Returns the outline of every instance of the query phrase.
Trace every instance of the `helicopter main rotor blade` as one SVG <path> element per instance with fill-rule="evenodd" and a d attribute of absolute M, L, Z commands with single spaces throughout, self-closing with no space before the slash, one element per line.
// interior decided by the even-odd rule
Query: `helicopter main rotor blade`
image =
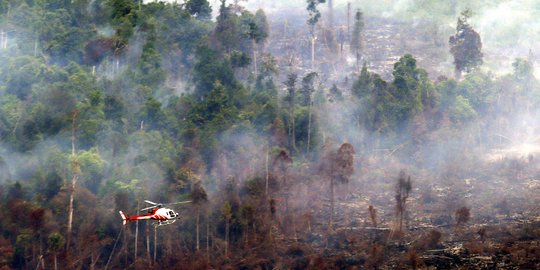
<path fill-rule="evenodd" d="M 148 200 L 145 200 L 146 203 L 154 205 L 158 205 L 159 204 Z"/>
<path fill-rule="evenodd" d="M 180 201 L 182 202 L 167 203 L 163 205 L 169 205 L 184 204 L 190 203 L 193 201 Z"/>
<path fill-rule="evenodd" d="M 140 211 L 144 211 L 152 209 L 157 208 L 157 206 L 151 206 L 149 207 L 145 207 L 147 208 L 140 209 Z"/>

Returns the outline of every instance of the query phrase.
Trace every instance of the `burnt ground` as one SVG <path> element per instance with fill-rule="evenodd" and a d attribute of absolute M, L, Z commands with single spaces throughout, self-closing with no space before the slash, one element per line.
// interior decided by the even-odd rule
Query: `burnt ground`
<path fill-rule="evenodd" d="M 391 159 L 386 162 L 364 162 L 363 170 L 351 184 L 339 186 L 336 191 L 335 217 L 331 226 L 329 220 L 330 204 L 327 187 L 323 183 L 309 191 L 318 195 L 307 203 L 302 195 L 293 196 L 289 202 L 291 215 L 283 214 L 273 226 L 268 239 L 236 258 L 230 258 L 231 265 L 238 269 L 540 269 L 540 210 L 538 206 L 540 186 L 539 173 L 540 163 L 532 159 L 518 158 L 464 165 L 461 172 L 451 175 L 447 173 L 433 178 L 433 174 L 425 171 L 410 172 L 413 183 L 413 188 L 407 201 L 403 229 L 400 233 L 396 226 L 395 206 L 394 197 L 395 193 L 396 169 L 404 164 L 395 164 Z M 470 212 L 470 217 L 458 224 L 456 210 L 465 206 Z M 368 211 L 370 204 L 376 209 L 376 225 L 372 220 Z M 385 164 L 384 169 L 373 164 Z M 470 177 L 460 178 L 462 174 Z"/>

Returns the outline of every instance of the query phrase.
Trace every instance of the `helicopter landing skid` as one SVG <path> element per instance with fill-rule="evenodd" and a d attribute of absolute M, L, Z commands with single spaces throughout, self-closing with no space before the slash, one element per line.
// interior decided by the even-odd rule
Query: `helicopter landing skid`
<path fill-rule="evenodd" d="M 154 223 L 153 222 L 154 226 L 158 227 L 159 226 L 169 225 L 175 223 L 176 220 L 167 220 L 163 221 L 159 221 Z"/>

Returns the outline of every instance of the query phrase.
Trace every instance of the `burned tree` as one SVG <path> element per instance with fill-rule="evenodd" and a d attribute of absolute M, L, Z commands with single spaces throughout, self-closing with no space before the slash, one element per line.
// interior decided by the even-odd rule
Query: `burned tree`
<path fill-rule="evenodd" d="M 373 226 L 373 227 L 377 227 L 377 210 L 371 205 L 369 205 L 368 210 L 370 219 Z"/>
<path fill-rule="evenodd" d="M 229 202 L 225 202 L 221 208 L 220 210 L 225 222 L 225 255 L 227 258 L 228 254 L 228 249 L 230 240 L 230 226 L 233 215 L 232 211 L 231 206 Z"/>
<path fill-rule="evenodd" d="M 335 187 L 336 183 L 347 184 L 350 182 L 350 177 L 354 171 L 354 153 L 355 155 L 354 147 L 348 143 L 343 143 L 337 152 L 331 150 L 331 144 L 327 142 L 323 148 L 323 157 L 319 166 L 319 171 L 327 176 L 330 181 L 330 218 L 329 223 L 331 228 L 333 223 L 335 203 Z"/>
<path fill-rule="evenodd" d="M 457 209 L 455 213 L 456 225 L 458 227 L 460 227 L 462 225 L 463 225 L 469 221 L 470 217 L 470 209 L 466 207 L 462 207 L 458 209 Z"/>
<path fill-rule="evenodd" d="M 338 150 L 335 162 L 337 178 L 338 182 L 342 184 L 346 184 L 348 186 L 350 182 L 350 178 L 354 171 L 354 157 L 355 151 L 352 145 L 348 143 L 344 143 Z"/>
<path fill-rule="evenodd" d="M 480 35 L 469 25 L 468 20 L 473 13 L 468 9 L 461 13 L 461 15 L 458 19 L 456 29 L 456 34 L 449 38 L 450 51 L 454 57 L 455 71 L 456 80 L 460 78 L 463 71 L 469 72 L 483 62 L 482 58 L 483 56 L 482 51 L 481 53 L 482 45 Z"/>
<path fill-rule="evenodd" d="M 193 183 L 193 185 L 191 193 L 191 197 L 196 213 L 196 250 L 199 251 L 200 245 L 200 213 L 203 208 L 208 201 L 208 197 L 206 192 L 202 185 L 201 185 L 200 181 L 196 181 L 198 182 Z"/>
<path fill-rule="evenodd" d="M 285 150 L 281 150 L 279 154 L 273 159 L 272 166 L 272 177 L 274 180 L 275 184 L 277 184 L 279 189 L 283 191 L 283 195 L 285 200 L 285 211 L 288 212 L 288 209 L 289 187 L 291 183 L 289 183 L 288 170 L 292 163 L 292 159 L 289 156 Z"/>
<path fill-rule="evenodd" d="M 406 202 L 409 196 L 410 192 L 412 188 L 411 180 L 410 176 L 407 176 L 404 171 L 400 171 L 396 187 L 396 193 L 395 197 L 396 203 L 396 218 L 398 222 L 397 226 L 397 232 L 402 233 L 404 215 L 406 210 Z"/>

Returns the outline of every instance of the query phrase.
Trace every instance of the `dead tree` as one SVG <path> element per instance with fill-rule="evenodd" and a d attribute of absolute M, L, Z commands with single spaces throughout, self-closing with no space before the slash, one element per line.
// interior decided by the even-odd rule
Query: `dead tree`
<path fill-rule="evenodd" d="M 272 163 L 272 173 L 273 177 L 279 186 L 279 189 L 283 191 L 285 202 L 285 212 L 288 212 L 288 197 L 289 197 L 288 193 L 290 184 L 288 170 L 292 163 L 292 159 L 289 156 L 285 150 L 281 150 L 279 154 L 275 157 Z"/>
<path fill-rule="evenodd" d="M 411 180 L 410 176 L 407 176 L 404 171 L 400 171 L 396 187 L 396 193 L 395 197 L 396 203 L 396 217 L 398 221 L 397 231 L 400 235 L 402 233 L 404 214 L 406 210 L 406 202 L 409 196 L 410 192 L 412 188 Z"/>
<path fill-rule="evenodd" d="M 337 180 L 342 184 L 347 184 L 347 191 L 349 189 L 350 178 L 354 171 L 354 157 L 355 151 L 352 145 L 348 143 L 343 143 L 337 152 L 335 163 L 337 176 Z"/>
<path fill-rule="evenodd" d="M 466 223 L 470 220 L 470 209 L 466 207 L 462 207 L 458 209 L 457 209 L 455 213 L 456 225 L 458 227 L 465 224 Z"/>
<path fill-rule="evenodd" d="M 199 181 L 194 183 L 192 189 L 191 196 L 196 213 L 196 251 L 198 252 L 200 248 L 200 214 L 201 210 L 204 206 L 208 200 L 207 194 L 205 190 Z"/>
<path fill-rule="evenodd" d="M 371 205 L 369 205 L 368 210 L 370 219 L 373 226 L 373 227 L 377 227 L 377 210 Z"/>
<path fill-rule="evenodd" d="M 230 229 L 230 225 L 232 218 L 232 211 L 231 206 L 229 202 L 225 202 L 221 208 L 221 213 L 225 221 L 225 256 L 228 257 L 229 241 L 230 235 L 229 237 Z"/>
<path fill-rule="evenodd" d="M 348 143 L 343 143 L 337 152 L 332 151 L 331 143 L 327 142 L 323 148 L 323 157 L 320 165 L 319 166 L 319 171 L 324 174 L 330 179 L 330 217 L 329 224 L 331 228 L 332 226 L 334 218 L 335 198 L 335 187 L 336 183 L 347 184 L 350 182 L 350 177 L 354 171 L 354 156 L 355 152 L 353 146 Z"/>

